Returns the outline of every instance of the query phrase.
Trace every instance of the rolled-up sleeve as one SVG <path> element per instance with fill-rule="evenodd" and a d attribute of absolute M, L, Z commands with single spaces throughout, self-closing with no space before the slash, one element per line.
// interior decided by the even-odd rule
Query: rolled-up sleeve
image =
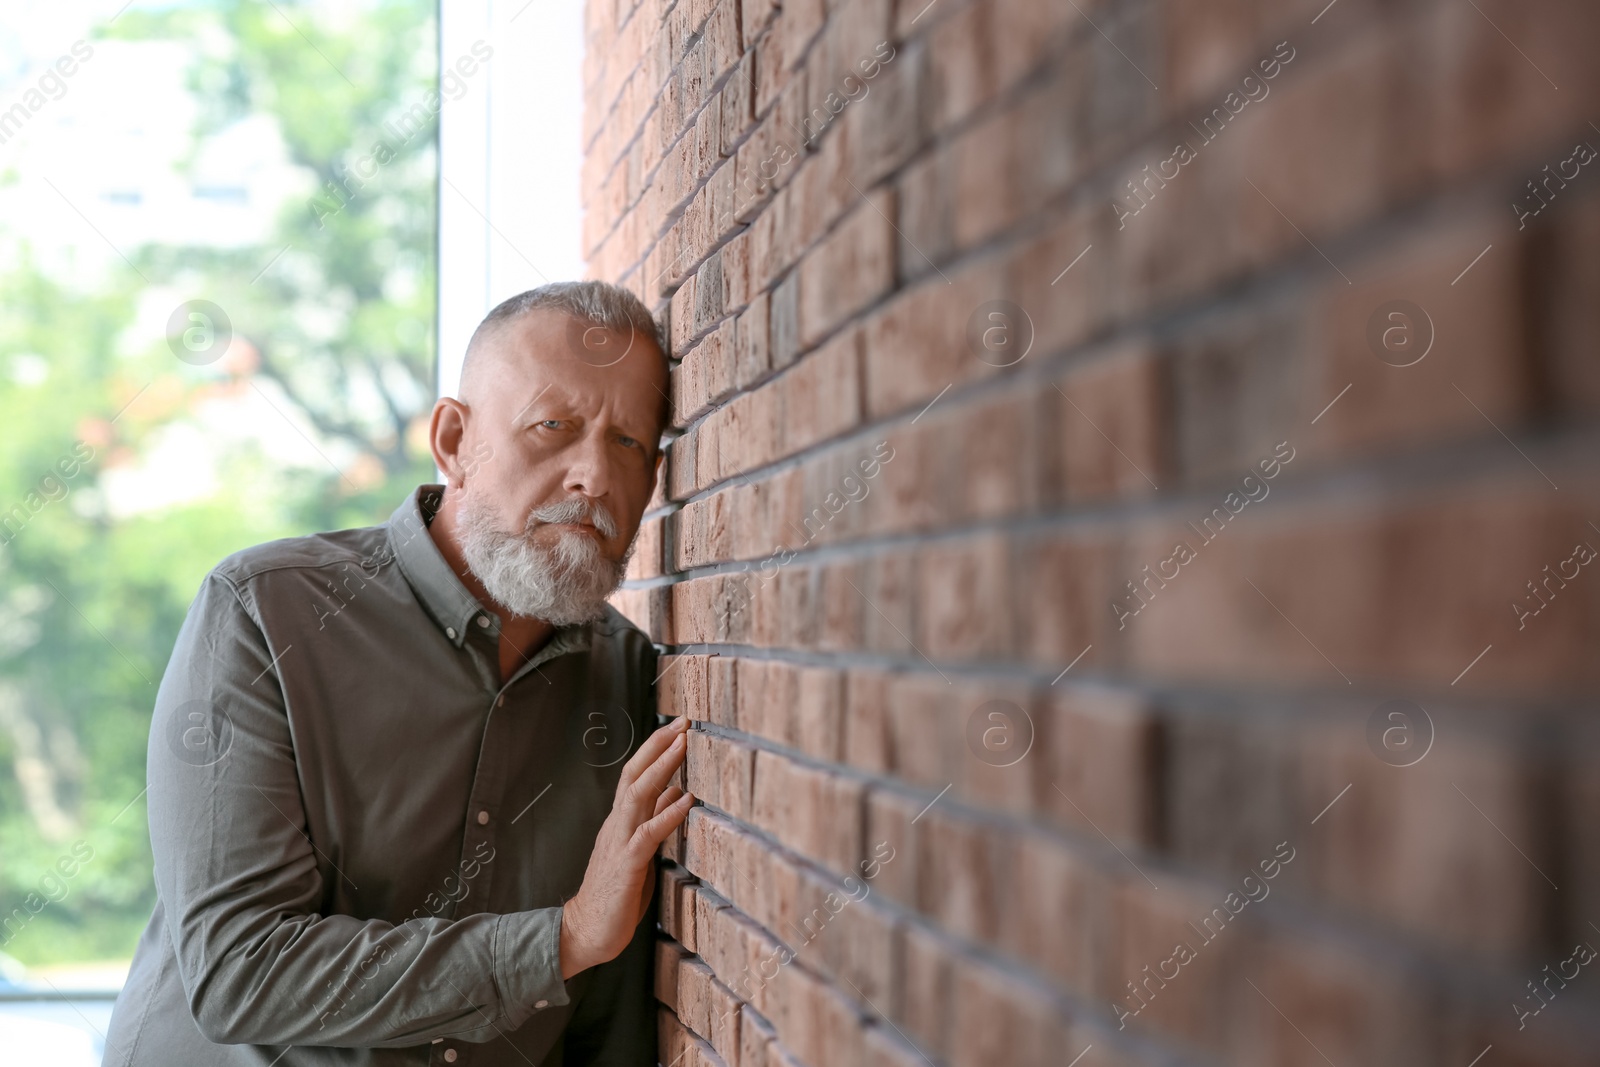
<path fill-rule="evenodd" d="M 327 878 L 343 878 L 338 854 L 326 855 L 309 836 L 292 735 L 275 663 L 296 650 L 273 648 L 226 576 L 210 574 L 187 615 L 157 697 L 148 755 L 148 805 L 156 884 L 166 910 L 182 986 L 197 1026 L 207 1039 L 221 1043 L 379 1047 L 413 1045 L 441 1037 L 484 1042 L 517 1027 L 537 1010 L 569 1003 L 559 964 L 560 908 L 387 922 L 319 912 Z"/>

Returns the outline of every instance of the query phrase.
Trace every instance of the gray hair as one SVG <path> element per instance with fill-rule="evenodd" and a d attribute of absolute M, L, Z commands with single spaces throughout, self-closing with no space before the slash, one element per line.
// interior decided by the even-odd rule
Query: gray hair
<path fill-rule="evenodd" d="M 666 340 L 661 329 L 641 300 L 626 288 L 598 280 L 550 283 L 518 294 L 503 301 L 489 312 L 475 330 L 465 352 L 461 376 L 461 398 L 468 401 L 469 381 L 484 344 L 519 318 L 533 311 L 547 309 L 561 312 L 589 326 L 648 339 L 661 355 L 664 365 L 668 362 Z M 669 395 L 663 391 L 658 418 L 663 429 L 671 425 L 672 407 Z M 590 345 L 585 331 L 577 344 L 585 349 Z"/>
<path fill-rule="evenodd" d="M 637 332 L 650 339 L 664 355 L 667 350 L 666 341 L 656 321 L 641 300 L 626 288 L 598 280 L 548 283 L 506 299 L 489 312 L 476 329 L 468 346 L 468 353 L 478 347 L 481 339 L 497 331 L 502 326 L 540 308 L 560 311 L 594 326 L 621 333 Z"/>

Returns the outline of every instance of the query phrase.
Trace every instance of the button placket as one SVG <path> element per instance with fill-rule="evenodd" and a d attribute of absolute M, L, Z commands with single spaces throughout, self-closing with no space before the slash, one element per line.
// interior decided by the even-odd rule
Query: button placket
<path fill-rule="evenodd" d="M 494 868 L 493 860 L 480 860 L 476 851 L 480 845 L 496 851 L 496 826 L 491 811 L 501 798 L 506 774 L 506 762 L 511 756 L 506 742 L 510 724 L 503 710 L 504 692 L 496 696 L 489 708 L 480 745 L 478 761 L 465 815 L 461 862 L 463 869 L 470 862 L 477 864 L 476 876 L 469 881 L 470 890 L 452 916 L 457 918 L 490 910 Z"/>

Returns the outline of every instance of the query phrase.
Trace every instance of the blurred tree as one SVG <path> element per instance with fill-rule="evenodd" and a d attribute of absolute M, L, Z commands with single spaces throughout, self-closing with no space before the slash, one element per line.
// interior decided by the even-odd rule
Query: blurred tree
<path fill-rule="evenodd" d="M 25 252 L 0 271 L 0 425 L 6 426 L 6 449 L 0 457 L 0 918 L 25 915 L 0 932 L 0 949 L 28 963 L 128 956 L 155 899 L 143 805 L 144 753 L 155 689 L 186 609 L 205 572 L 231 551 L 275 537 L 382 521 L 405 492 L 434 473 L 420 430 L 433 399 L 437 77 L 435 6 L 418 0 L 329 5 L 214 2 L 127 11 L 107 34 L 127 40 L 182 40 L 196 51 L 191 87 L 202 107 L 192 159 L 236 122 L 265 114 L 275 122 L 291 160 L 306 172 L 304 196 L 277 207 L 271 240 L 252 247 L 152 245 L 132 253 L 141 271 L 160 287 L 206 299 L 225 309 L 237 337 L 214 366 L 188 367 L 148 330 L 150 287 L 130 269 L 91 291 L 78 279 L 50 278 Z M 199 407 L 255 388 L 258 380 L 340 460 L 340 470 L 294 468 L 263 446 L 208 444 L 218 476 L 215 488 L 172 505 L 129 510 L 111 507 L 106 477 L 139 466 L 183 428 L 195 433 Z M 80 842 L 93 854 L 38 913 L 42 879 Z"/>
<path fill-rule="evenodd" d="M 426 473 L 406 435 L 430 408 L 434 393 L 437 66 L 432 4 L 390 0 L 369 7 L 320 14 L 310 6 L 229 1 L 205 11 L 152 12 L 143 19 L 118 21 L 120 36 L 181 30 L 201 51 L 192 86 L 204 109 L 198 143 L 252 114 L 273 116 L 292 160 L 308 172 L 308 197 L 281 207 L 276 240 L 262 249 L 160 248 L 147 250 L 154 266 L 171 274 L 198 269 L 207 281 L 205 297 L 222 306 L 259 352 L 260 372 L 281 388 L 323 436 L 378 458 L 384 476 Z"/>

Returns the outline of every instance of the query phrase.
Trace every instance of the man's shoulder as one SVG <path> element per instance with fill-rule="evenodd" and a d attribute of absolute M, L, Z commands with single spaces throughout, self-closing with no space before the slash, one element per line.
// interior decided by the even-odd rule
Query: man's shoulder
<path fill-rule="evenodd" d="M 642 645 L 653 650 L 650 637 L 639 627 L 609 602 L 605 607 L 603 615 L 591 625 L 596 638 L 611 641 L 630 646 Z"/>
<path fill-rule="evenodd" d="M 270 541 L 237 551 L 219 562 L 212 573 L 238 587 L 272 572 L 317 569 L 351 564 L 372 568 L 386 560 L 387 526 L 379 525 L 318 533 Z"/>
<path fill-rule="evenodd" d="M 649 636 L 631 620 L 619 612 L 614 605 L 608 603 L 602 616 L 592 624 L 593 639 L 597 642 L 605 642 L 615 647 L 623 654 L 625 661 L 636 667 L 647 669 L 655 664 L 656 651 Z"/>

